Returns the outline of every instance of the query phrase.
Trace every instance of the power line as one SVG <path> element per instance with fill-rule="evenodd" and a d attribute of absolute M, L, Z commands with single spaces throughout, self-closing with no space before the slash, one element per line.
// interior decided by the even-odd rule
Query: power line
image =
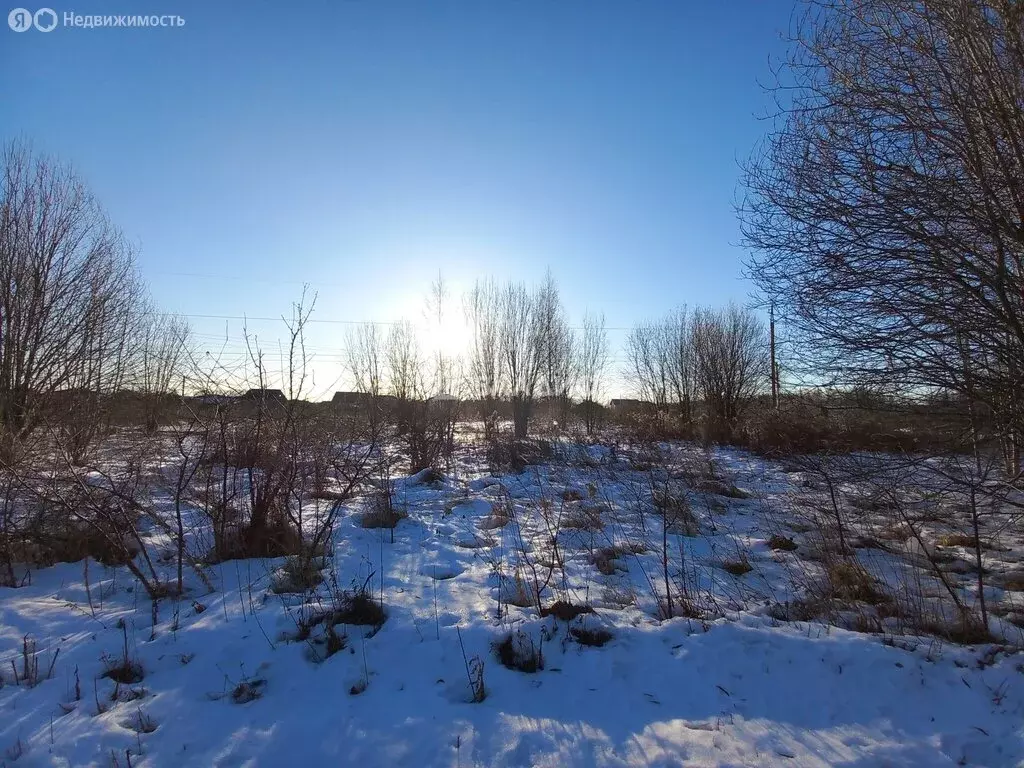
<path fill-rule="evenodd" d="M 150 312 L 149 315 L 193 319 L 237 320 L 246 321 L 288 322 L 288 318 L 282 317 L 251 316 L 245 315 L 223 315 L 188 313 L 162 312 Z M 304 321 L 308 323 L 334 324 L 353 325 L 380 325 L 391 326 L 400 324 L 400 321 L 357 320 L 343 319 L 326 319 L 309 317 Z M 631 331 L 632 327 L 625 327 L 605 326 L 604 331 Z M 431 324 L 415 322 L 411 325 L 422 327 Z M 574 330 L 583 330 L 583 326 L 568 326 Z"/>

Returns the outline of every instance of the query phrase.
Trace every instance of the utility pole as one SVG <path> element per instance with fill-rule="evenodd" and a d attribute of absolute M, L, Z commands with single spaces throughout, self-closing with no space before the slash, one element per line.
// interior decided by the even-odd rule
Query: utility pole
<path fill-rule="evenodd" d="M 771 385 L 772 407 L 777 411 L 779 408 L 780 391 L 779 382 L 779 371 L 776 359 L 776 346 L 775 325 L 774 302 L 770 306 L 770 345 Z"/>

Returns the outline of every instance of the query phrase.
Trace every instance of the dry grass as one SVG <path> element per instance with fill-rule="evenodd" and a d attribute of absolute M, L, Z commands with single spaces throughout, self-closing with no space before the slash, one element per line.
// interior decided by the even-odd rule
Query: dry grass
<path fill-rule="evenodd" d="M 581 615 L 586 614 L 593 613 L 593 608 L 588 605 L 573 605 L 565 601 L 559 600 L 554 603 L 550 606 L 542 608 L 540 612 L 542 617 L 553 616 L 558 619 L 566 622 L 571 621 Z"/>
<path fill-rule="evenodd" d="M 589 531 L 599 531 L 603 529 L 602 511 L 599 506 L 581 504 L 570 507 L 563 515 L 561 519 L 561 527 L 565 529 Z"/>
<path fill-rule="evenodd" d="M 792 538 L 779 535 L 773 535 L 768 542 L 768 547 L 773 550 L 791 551 L 797 550 L 798 546 Z"/>
<path fill-rule="evenodd" d="M 696 490 L 702 493 L 715 495 L 735 499 L 745 499 L 749 498 L 749 494 L 732 484 L 724 482 L 717 479 L 712 478 L 703 480 L 697 484 Z"/>
<path fill-rule="evenodd" d="M 853 562 L 844 561 L 829 564 L 826 568 L 828 596 L 837 600 L 861 602 L 873 605 L 889 602 L 891 598 L 881 590 L 876 580 L 860 565 Z"/>
<path fill-rule="evenodd" d="M 531 637 L 520 631 L 508 634 L 494 646 L 496 657 L 503 666 L 526 673 L 536 673 L 544 668 L 544 664 L 542 648 L 534 643 Z"/>
<path fill-rule="evenodd" d="M 276 594 L 303 593 L 316 588 L 322 581 L 320 568 L 324 565 L 319 558 L 293 557 L 288 559 L 282 567 L 271 577 L 271 590 Z"/>
<path fill-rule="evenodd" d="M 674 494 L 664 490 L 656 490 L 652 496 L 652 502 L 657 513 L 663 516 L 668 532 L 674 535 L 693 536 L 699 535 L 700 529 L 698 521 L 692 511 L 688 500 L 684 494 Z"/>
<path fill-rule="evenodd" d="M 494 530 L 502 528 L 508 524 L 511 518 L 511 514 L 507 502 L 503 501 L 491 502 L 491 510 L 489 515 L 483 518 L 478 522 L 477 527 L 482 530 Z"/>
<path fill-rule="evenodd" d="M 622 567 L 617 561 L 629 555 L 643 554 L 647 549 L 641 544 L 620 544 L 596 549 L 591 556 L 591 561 L 601 574 L 608 576 L 614 575 Z"/>
<path fill-rule="evenodd" d="M 972 549 L 978 548 L 979 541 L 976 537 L 962 534 L 946 534 L 938 538 L 936 542 L 939 546 L 946 547 L 962 547 Z M 983 540 L 980 543 L 980 548 L 984 550 L 990 550 L 996 548 L 990 543 Z"/>
<path fill-rule="evenodd" d="M 570 629 L 570 633 L 575 640 L 581 645 L 593 647 L 601 647 L 608 643 L 613 637 L 612 633 L 606 629 L 602 628 L 589 628 L 580 627 Z"/>
<path fill-rule="evenodd" d="M 360 517 L 360 526 L 367 529 L 394 529 L 402 519 L 408 518 L 408 514 L 402 510 L 394 509 L 372 509 L 363 513 Z"/>
<path fill-rule="evenodd" d="M 739 577 L 744 575 L 753 569 L 746 557 L 741 559 L 724 561 L 721 566 L 724 570 L 734 576 Z"/>
<path fill-rule="evenodd" d="M 245 704 L 259 699 L 263 696 L 263 691 L 266 685 L 266 680 L 262 678 L 249 678 L 241 681 L 234 687 L 231 693 L 231 700 L 238 704 Z"/>

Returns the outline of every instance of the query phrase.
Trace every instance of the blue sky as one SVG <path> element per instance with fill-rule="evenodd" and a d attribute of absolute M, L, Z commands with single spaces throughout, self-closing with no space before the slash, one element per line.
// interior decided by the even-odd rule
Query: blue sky
<path fill-rule="evenodd" d="M 179 14 L 187 22 L 180 28 L 57 29 L 50 33 L 0 31 L 0 139 L 20 136 L 76 165 L 123 231 L 140 246 L 139 265 L 164 309 L 193 315 L 280 316 L 308 281 L 319 293 L 316 318 L 388 321 L 419 314 L 430 282 L 440 269 L 454 293 L 451 311 L 459 314 L 458 293 L 480 275 L 537 281 L 550 266 L 576 319 L 588 308 L 603 310 L 611 327 L 625 326 L 680 304 L 718 304 L 747 298 L 734 209 L 739 164 L 763 134 L 769 101 L 758 84 L 770 81 L 770 61 L 780 57 L 793 3 L 789 0 L 740 0 L 730 3 L 675 0 L 342 0 L 320 3 L 136 2 L 53 5 L 58 14 Z M 322 323 L 311 329 L 319 389 L 331 388 L 345 326 Z M 243 324 L 195 317 L 191 322 L 204 346 L 227 333 L 236 352 Z M 282 331 L 280 322 L 252 321 L 249 328 L 270 344 Z"/>

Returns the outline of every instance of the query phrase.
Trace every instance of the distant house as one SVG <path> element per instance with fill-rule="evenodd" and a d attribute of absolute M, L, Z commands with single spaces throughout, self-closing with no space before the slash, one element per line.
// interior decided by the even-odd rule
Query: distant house
<path fill-rule="evenodd" d="M 633 399 L 610 399 L 609 406 L 613 411 L 620 412 L 629 412 L 643 410 L 651 404 L 643 400 Z"/>
<path fill-rule="evenodd" d="M 369 393 L 349 391 L 336 391 L 333 396 L 331 401 L 332 405 L 354 408 L 369 405 L 372 401 L 372 397 Z"/>
<path fill-rule="evenodd" d="M 238 399 L 235 396 L 222 394 L 201 394 L 186 398 L 186 402 L 201 405 L 227 405 Z"/>
<path fill-rule="evenodd" d="M 427 408 L 432 411 L 453 414 L 457 412 L 461 403 L 460 398 L 451 394 L 443 393 L 428 398 L 426 402 Z"/>
<path fill-rule="evenodd" d="M 272 402 L 285 403 L 287 399 L 281 389 L 263 389 L 250 389 L 244 394 L 242 399 L 249 401 Z"/>
<path fill-rule="evenodd" d="M 440 405 L 445 404 L 458 403 L 461 399 L 454 395 L 442 393 L 428 398 L 428 402 Z"/>

